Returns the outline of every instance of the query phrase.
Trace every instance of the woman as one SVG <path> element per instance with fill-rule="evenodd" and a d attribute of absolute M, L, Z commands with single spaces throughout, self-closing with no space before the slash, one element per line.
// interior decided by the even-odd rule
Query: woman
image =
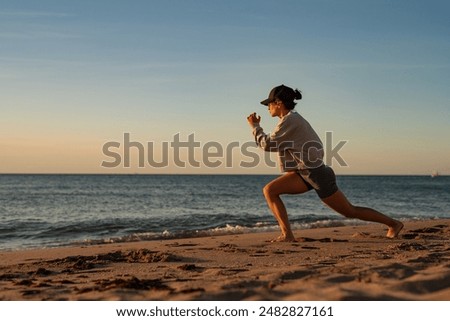
<path fill-rule="evenodd" d="M 370 208 L 355 206 L 351 204 L 337 186 L 334 171 L 323 163 L 323 145 L 316 133 L 307 121 L 294 110 L 296 104 L 293 100 L 299 100 L 303 97 L 300 92 L 289 87 L 282 85 L 272 89 L 267 99 L 260 103 L 267 106 L 271 116 L 281 118 L 275 129 L 271 134 L 265 134 L 260 125 L 261 117 L 254 113 L 247 117 L 248 122 L 253 129 L 253 134 L 258 145 L 265 150 L 278 152 L 280 166 L 284 174 L 269 183 L 264 187 L 263 192 L 269 207 L 277 220 L 281 230 L 281 235 L 272 241 L 280 241 L 291 242 L 295 241 L 290 225 L 286 209 L 280 197 L 283 194 L 300 194 L 314 189 L 323 202 L 332 209 L 348 218 L 355 218 L 384 224 L 388 226 L 387 238 L 396 238 L 403 227 L 402 223 Z"/>

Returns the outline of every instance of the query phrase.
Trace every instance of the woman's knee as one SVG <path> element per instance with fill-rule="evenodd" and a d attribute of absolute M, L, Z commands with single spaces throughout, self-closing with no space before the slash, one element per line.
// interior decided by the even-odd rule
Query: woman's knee
<path fill-rule="evenodd" d="M 307 186 L 305 184 L 298 176 L 295 172 L 289 172 L 268 183 L 263 189 L 263 193 L 266 199 L 271 199 L 276 198 L 283 194 L 297 194 L 302 193 L 308 190 Z"/>
<path fill-rule="evenodd" d="M 278 196 L 275 191 L 275 189 L 272 183 L 269 183 L 263 187 L 263 194 L 266 199 L 270 199 L 274 197 Z"/>

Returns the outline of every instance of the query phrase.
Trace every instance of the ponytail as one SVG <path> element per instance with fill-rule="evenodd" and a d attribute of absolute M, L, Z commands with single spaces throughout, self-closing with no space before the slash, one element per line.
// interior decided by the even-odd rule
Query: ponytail
<path fill-rule="evenodd" d="M 294 109 L 297 103 L 293 101 L 296 100 L 300 100 L 302 99 L 302 95 L 300 91 L 297 89 L 293 90 L 292 88 L 291 90 L 289 100 L 283 102 L 286 108 L 290 110 Z"/>

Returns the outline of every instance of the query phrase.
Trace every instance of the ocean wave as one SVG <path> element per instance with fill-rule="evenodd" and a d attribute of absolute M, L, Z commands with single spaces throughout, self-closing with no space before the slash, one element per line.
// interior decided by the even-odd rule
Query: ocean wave
<path fill-rule="evenodd" d="M 247 226 L 226 224 L 225 226 L 216 227 L 202 230 L 189 230 L 175 231 L 165 230 L 161 232 L 153 232 L 135 233 L 122 236 L 97 239 L 86 239 L 82 241 L 73 242 L 72 244 L 81 245 L 90 245 L 112 243 L 132 242 L 158 240 L 206 237 L 254 233 L 273 232 L 279 231 L 278 225 L 265 222 L 258 222 L 252 226 Z M 313 222 L 303 223 L 297 222 L 292 224 L 292 230 L 298 230 L 311 229 L 328 227 L 351 226 L 364 224 L 365 223 L 357 220 L 333 219 L 326 219 Z"/>

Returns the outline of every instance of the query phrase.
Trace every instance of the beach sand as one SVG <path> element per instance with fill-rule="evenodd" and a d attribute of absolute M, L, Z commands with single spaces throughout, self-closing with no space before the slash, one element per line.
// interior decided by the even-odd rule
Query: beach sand
<path fill-rule="evenodd" d="M 261 233 L 169 240 L 124 243 L 6 252 L 0 252 L 0 300 L 219 300 L 450 300 L 450 219 L 407 222 L 399 238 L 391 240 L 384 237 L 386 231 L 382 225 L 374 224 L 359 226 L 334 227 L 295 231 L 298 243 L 271 243 L 266 241 L 275 237 L 277 233 Z"/>

